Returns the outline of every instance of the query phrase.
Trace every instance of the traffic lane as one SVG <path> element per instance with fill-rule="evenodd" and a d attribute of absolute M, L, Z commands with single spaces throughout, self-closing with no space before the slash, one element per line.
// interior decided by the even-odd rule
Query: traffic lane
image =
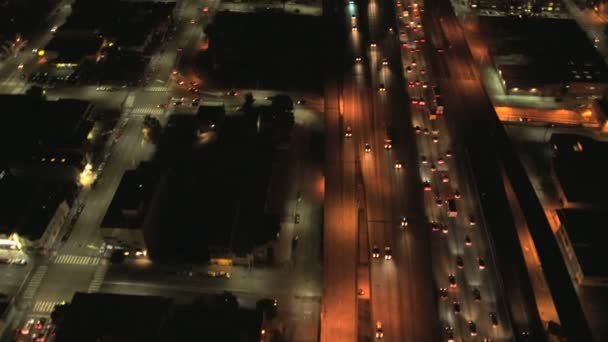
<path fill-rule="evenodd" d="M 0 279 L 0 294 L 6 294 L 9 298 L 15 294 L 16 294 L 25 278 L 31 270 L 33 266 L 31 261 L 30 264 L 22 265 L 0 264 L 0 273 L 2 276 Z"/>
<path fill-rule="evenodd" d="M 472 130 L 470 123 L 465 123 L 465 119 L 461 115 L 461 113 L 466 113 L 470 120 L 471 116 L 479 110 L 479 106 L 483 106 L 484 100 L 477 100 L 478 103 L 474 105 L 471 101 L 463 102 L 463 98 L 462 93 L 471 99 L 470 95 L 466 94 L 475 91 L 476 86 L 470 82 L 466 82 L 467 87 L 463 87 L 461 82 L 451 82 L 445 85 L 459 88 L 453 88 L 461 90 L 461 96 L 454 98 L 449 97 L 449 101 L 452 115 L 450 117 L 450 125 L 453 131 L 456 130 L 459 124 L 468 126 L 467 130 Z M 519 290 L 512 288 L 508 291 L 511 292 L 510 299 L 511 305 L 515 304 L 516 299 L 520 296 L 513 293 L 514 290 L 516 294 Z M 503 317 L 515 318 L 524 313 L 521 309 L 520 312 L 509 310 L 509 312 L 505 315 Z M 518 318 L 516 320 L 520 326 L 529 326 L 525 317 Z M 457 152 L 464 158 L 464 152 Z M 460 142 L 458 146 L 463 146 L 465 142 Z M 483 96 L 483 93 L 477 93 L 476 96 Z M 460 137 L 467 133 L 460 132 Z M 502 286 L 499 282 L 501 280 L 497 280 L 497 285 Z M 460 130 L 465 130 L 461 126 Z M 467 136 L 474 133 L 470 132 Z M 519 306 L 517 307 L 522 307 L 521 302 Z M 489 140 L 485 142 L 486 144 Z"/>
<path fill-rule="evenodd" d="M 418 155 L 415 144 L 406 143 L 416 141 L 411 125 L 411 112 L 403 109 L 408 107 L 408 101 L 407 96 L 404 92 L 405 87 L 401 73 L 402 69 L 398 52 L 399 46 L 394 41 L 388 40 L 384 49 L 394 62 L 391 71 L 391 79 L 387 83 L 387 91 L 395 91 L 397 95 L 388 97 L 386 109 L 384 114 L 404 139 L 404 143 L 397 145 L 394 149 L 393 153 L 398 155 L 400 160 L 404 161 L 405 169 L 403 182 L 404 196 L 404 206 L 403 210 L 413 217 L 413 222 L 422 221 L 417 218 L 424 215 L 422 205 L 422 194 L 416 190 L 422 189 L 419 177 L 413 166 L 418 164 Z M 437 317 L 434 302 L 434 293 L 428 289 L 433 288 L 430 261 L 429 239 L 428 232 L 423 230 L 412 230 L 414 238 L 421 249 L 413 248 L 411 244 L 402 250 L 409 252 L 404 258 L 411 261 L 412 273 L 417 275 L 416 281 L 411 282 L 411 275 L 404 272 L 399 272 L 400 280 L 400 286 L 411 286 L 412 294 L 409 303 L 402 303 L 402 310 L 416 313 L 415 328 L 406 333 L 414 339 L 423 340 L 436 335 Z"/>

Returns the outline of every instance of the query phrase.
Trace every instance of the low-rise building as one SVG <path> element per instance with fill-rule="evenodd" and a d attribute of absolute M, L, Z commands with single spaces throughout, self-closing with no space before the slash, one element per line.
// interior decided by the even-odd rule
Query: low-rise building
<path fill-rule="evenodd" d="M 602 97 L 608 88 L 608 69 L 604 60 L 585 33 L 574 20 L 554 19 L 531 17 L 520 18 L 513 16 L 484 16 L 479 19 L 480 31 L 483 32 L 488 44 L 492 61 L 499 74 L 503 87 L 508 95 L 531 95 L 564 98 L 589 99 Z"/>
<path fill-rule="evenodd" d="M 256 310 L 239 307 L 238 299 L 229 293 L 225 293 L 194 298 L 192 304 L 177 304 L 173 299 L 159 296 L 143 296 L 105 293 L 84 293 L 76 292 L 71 301 L 58 309 L 52 317 L 56 326 L 56 342 L 135 341 L 193 341 L 260 342 L 263 307 Z"/>
<path fill-rule="evenodd" d="M 608 258 L 608 251 L 605 247 L 605 242 L 608 238 L 608 231 L 605 223 L 608 218 L 607 212 L 603 210 L 573 209 L 562 209 L 556 211 L 561 224 L 556 236 L 566 262 L 570 270 L 573 274 L 578 284 L 585 286 L 608 286 L 608 267 L 605 262 Z"/>
<path fill-rule="evenodd" d="M 95 107 L 89 102 L 80 100 L 64 99 L 49 102 L 40 96 L 25 94 L 27 95 L 0 95 L 0 107 L 5 115 L 0 126 L 0 150 L 1 162 L 8 166 L 10 173 L 32 179 L 47 179 L 60 180 L 76 183 L 90 158 L 91 154 L 91 145 L 89 139 L 94 122 L 90 117 Z"/>
<path fill-rule="evenodd" d="M 0 253 L 5 258 L 21 248 L 47 250 L 56 242 L 68 216 L 76 187 L 64 182 L 42 182 L 32 183 L 21 178 L 16 177 L 5 171 L 0 171 L 0 218 L 0 238 L 17 242 L 6 253 Z"/>
<path fill-rule="evenodd" d="M 604 161 L 608 151 L 608 143 L 597 141 L 591 138 L 574 134 L 553 134 L 549 140 L 554 154 L 551 167 L 551 175 L 561 203 L 566 208 L 578 208 L 605 207 L 608 203 L 608 184 L 603 181 L 608 169 L 608 164 Z"/>
<path fill-rule="evenodd" d="M 149 162 L 143 162 L 134 170 L 129 170 L 124 173 L 122 179 L 103 220 L 100 229 L 105 242 L 113 248 L 123 248 L 132 252 L 138 256 L 147 254 L 154 222 L 158 214 L 158 208 L 165 185 L 164 177 L 160 173 L 158 166 Z"/>

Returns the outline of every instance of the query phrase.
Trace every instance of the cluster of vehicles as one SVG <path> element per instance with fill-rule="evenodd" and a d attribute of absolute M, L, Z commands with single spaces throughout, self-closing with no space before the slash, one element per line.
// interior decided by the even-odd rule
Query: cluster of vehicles
<path fill-rule="evenodd" d="M 405 73 L 414 113 L 420 113 L 417 118 L 414 114 L 414 129 L 422 155 L 420 155 L 423 190 L 430 200 L 436 204 L 427 206 L 427 215 L 433 218 L 428 221 L 432 232 L 440 232 L 440 236 L 445 236 L 449 239 L 456 239 L 455 244 L 463 247 L 450 251 L 453 255 L 454 265 L 446 276 L 447 284 L 439 288 L 438 292 L 441 302 L 447 302 L 451 296 L 451 309 L 439 311 L 442 319 L 448 322 L 458 322 L 457 317 L 463 315 L 463 308 L 473 303 L 461 302 L 468 297 L 472 298 L 472 302 L 479 302 L 483 299 L 478 285 L 472 286 L 468 289 L 460 289 L 458 277 L 466 278 L 465 268 L 474 267 L 482 273 L 486 268 L 486 261 L 480 251 L 475 251 L 473 238 L 476 221 L 473 215 L 459 219 L 458 203 L 463 198 L 457 187 L 457 182 L 450 177 L 450 160 L 455 158 L 453 152 L 445 147 L 440 135 L 440 118 L 446 114 L 442 94 L 438 86 L 434 84 L 423 64 L 424 60 L 420 53 L 421 46 L 427 42 L 423 33 L 415 29 L 420 27 L 420 14 L 423 10 L 417 2 L 412 2 L 404 7 L 400 18 L 404 28 L 400 35 L 402 43 Z M 462 335 L 478 336 L 477 321 L 463 317 L 461 321 L 468 331 L 460 331 Z M 455 341 L 455 327 L 446 324 L 444 334 L 447 341 Z M 492 311 L 488 313 L 490 325 L 495 328 L 499 325 L 497 313 Z M 468 266 L 466 256 L 477 261 L 476 265 Z M 445 312 L 450 312 L 454 315 L 452 319 L 445 316 Z M 395 5 L 399 8 L 405 6 L 397 0 Z M 480 320 L 481 316 L 475 316 L 475 320 Z M 491 341 L 488 337 L 483 341 Z M 470 297 L 465 292 L 470 291 Z"/>
<path fill-rule="evenodd" d="M 26 321 L 20 328 L 18 328 L 15 334 L 14 340 L 20 342 L 50 342 L 54 340 L 55 336 L 55 329 L 54 325 L 50 321 L 50 320 L 44 317 L 39 318 L 31 318 Z"/>

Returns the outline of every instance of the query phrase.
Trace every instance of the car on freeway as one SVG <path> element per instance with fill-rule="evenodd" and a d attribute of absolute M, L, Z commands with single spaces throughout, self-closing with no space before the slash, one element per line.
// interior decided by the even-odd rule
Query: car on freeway
<path fill-rule="evenodd" d="M 392 252 L 390 247 L 386 246 L 385 249 L 385 257 L 384 255 L 385 260 L 391 260 L 392 258 Z"/>
<path fill-rule="evenodd" d="M 429 191 L 433 190 L 431 188 L 431 183 L 428 182 L 430 181 L 424 181 L 423 183 L 422 181 L 423 188 L 424 186 L 424 191 Z"/>
<path fill-rule="evenodd" d="M 441 165 L 445 164 L 445 160 L 442 158 L 438 158 L 437 160 L 437 164 L 440 165 Z"/>
<path fill-rule="evenodd" d="M 376 245 L 374 245 L 372 249 L 372 258 L 379 258 L 380 256 L 380 250 L 378 246 Z"/>
<path fill-rule="evenodd" d="M 428 128 L 424 128 L 423 133 L 424 135 L 428 135 L 430 134 L 430 130 Z"/>
<path fill-rule="evenodd" d="M 406 217 L 404 216 L 402 216 L 400 221 L 400 225 L 403 229 L 404 228 L 408 226 L 408 221 Z"/>
<path fill-rule="evenodd" d="M 355 62 L 361 62 L 362 58 L 360 56 L 356 56 L 358 57 L 355 57 Z"/>
<path fill-rule="evenodd" d="M 421 81 L 418 79 L 417 79 L 414 81 L 415 85 L 421 85 Z"/>
<path fill-rule="evenodd" d="M 421 163 L 423 164 L 427 164 L 428 162 L 428 158 L 427 160 L 426 156 L 422 155 L 424 156 L 419 157 L 421 158 Z"/>
<path fill-rule="evenodd" d="M 300 214 L 295 214 L 294 222 L 297 224 L 300 223 Z"/>
<path fill-rule="evenodd" d="M 229 90 L 227 93 L 228 96 L 230 96 L 234 97 L 239 95 L 239 93 L 237 91 L 233 90 Z"/>
<path fill-rule="evenodd" d="M 381 92 L 385 92 L 386 90 L 385 86 L 382 82 L 379 86 L 379 91 Z"/>
<path fill-rule="evenodd" d="M 457 268 L 462 269 L 464 268 L 464 261 L 462 257 L 461 256 L 457 256 L 456 258 L 456 262 Z"/>
<path fill-rule="evenodd" d="M 383 66 L 387 66 L 388 64 L 388 60 L 387 58 L 383 58 L 382 63 Z"/>
<path fill-rule="evenodd" d="M 430 170 L 433 172 L 436 172 L 437 170 L 437 168 L 435 164 L 433 162 L 430 166 Z"/>
<path fill-rule="evenodd" d="M 432 141 L 434 143 L 438 143 L 439 141 L 439 140 L 438 136 L 433 136 Z"/>
<path fill-rule="evenodd" d="M 377 321 L 376 326 L 376 331 L 375 335 L 377 339 L 382 339 L 383 337 L 383 332 L 382 323 L 379 321 Z"/>
<path fill-rule="evenodd" d="M 461 193 L 460 195 L 459 191 L 456 190 L 454 193 L 454 198 L 456 199 L 460 199 L 461 197 Z"/>
<path fill-rule="evenodd" d="M 419 106 L 423 106 L 425 105 L 425 101 L 423 97 L 420 97 L 418 100 L 418 104 Z"/>
<path fill-rule="evenodd" d="M 416 134 L 418 134 L 422 132 L 422 128 L 419 126 L 415 126 L 414 129 Z"/>
<path fill-rule="evenodd" d="M 476 225 L 475 217 L 471 215 L 469 218 L 469 225 L 472 226 Z"/>
<path fill-rule="evenodd" d="M 394 164 L 394 168 L 397 169 L 402 169 L 403 166 L 401 162 L 402 161 L 396 160 Z"/>
<path fill-rule="evenodd" d="M 411 100 L 411 104 L 414 105 L 418 105 L 419 103 L 419 99 L 417 98 L 412 98 Z"/>
<path fill-rule="evenodd" d="M 472 336 L 476 336 L 477 334 L 476 324 L 472 321 L 469 321 L 468 325 L 470 334 Z"/>
<path fill-rule="evenodd" d="M 455 342 L 453 329 L 450 327 L 448 326 L 445 328 L 446 332 L 446 336 L 447 342 Z"/>
<path fill-rule="evenodd" d="M 480 289 L 474 288 L 472 292 L 474 300 L 476 301 L 480 301 L 481 299 L 481 294 L 479 290 Z"/>
<path fill-rule="evenodd" d="M 452 288 L 456 288 L 457 286 L 456 278 L 455 275 L 451 274 L 448 276 L 449 286 Z"/>
<path fill-rule="evenodd" d="M 498 327 L 499 323 L 498 322 L 497 314 L 494 312 L 492 312 L 488 315 L 490 315 L 490 319 L 491 323 L 494 328 Z"/>
<path fill-rule="evenodd" d="M 406 68 L 406 72 L 409 73 L 411 73 L 413 69 L 412 68 L 411 66 L 407 66 Z"/>
<path fill-rule="evenodd" d="M 367 153 L 371 152 L 371 145 L 369 143 L 365 143 L 364 147 L 364 151 Z"/>
<path fill-rule="evenodd" d="M 436 200 L 435 200 L 437 207 L 442 207 L 443 205 L 443 201 L 440 197 L 436 197 Z"/>
<path fill-rule="evenodd" d="M 428 83 L 427 82 L 423 82 L 422 87 L 423 88 L 425 89 L 428 88 Z"/>
<path fill-rule="evenodd" d="M 444 300 L 448 298 L 448 293 L 446 288 L 439 288 L 439 294 L 441 299 Z"/>
<path fill-rule="evenodd" d="M 482 270 L 486 268 L 486 266 L 485 262 L 483 258 L 479 257 L 478 260 L 478 265 L 480 270 Z"/>
<path fill-rule="evenodd" d="M 408 83 L 408 87 L 413 88 L 415 87 L 415 82 L 413 81 L 409 81 Z"/>
<path fill-rule="evenodd" d="M 441 229 L 443 234 L 447 234 L 448 232 L 448 226 L 444 224 L 441 224 Z"/>
<path fill-rule="evenodd" d="M 430 223 L 432 231 L 437 231 L 441 230 L 441 227 L 439 223 L 434 221 L 430 222 Z"/>
<path fill-rule="evenodd" d="M 348 125 L 347 127 L 346 125 L 345 133 L 345 137 L 349 138 L 352 137 L 352 129 L 350 125 Z"/>
<path fill-rule="evenodd" d="M 453 304 L 453 310 L 455 314 L 459 314 L 461 311 L 461 307 L 460 302 L 456 301 L 454 301 Z"/>
<path fill-rule="evenodd" d="M 22 335 L 29 335 L 33 328 L 35 323 L 35 320 L 32 318 L 25 323 L 19 331 L 21 334 Z"/>
<path fill-rule="evenodd" d="M 418 63 L 414 60 L 412 60 L 410 65 L 413 67 L 415 67 L 417 64 Z"/>
<path fill-rule="evenodd" d="M 372 48 L 375 48 L 377 45 L 373 40 L 370 44 L 371 49 Z"/>
<path fill-rule="evenodd" d="M 425 68 L 421 68 L 420 71 L 420 72 L 422 75 L 426 74 L 426 69 Z"/>
<path fill-rule="evenodd" d="M 447 183 L 449 182 L 449 178 L 447 174 L 448 173 L 442 173 L 441 178 L 443 183 Z"/>
<path fill-rule="evenodd" d="M 392 149 L 392 139 L 390 137 L 386 137 L 388 138 L 385 138 L 384 143 L 384 149 L 388 150 Z"/>
<path fill-rule="evenodd" d="M 453 155 L 452 151 L 451 150 L 447 150 L 446 152 L 446 156 L 447 158 L 451 158 Z"/>
<path fill-rule="evenodd" d="M 472 242 L 471 238 L 467 235 L 465 235 L 465 237 L 464 242 L 465 246 L 472 246 Z"/>

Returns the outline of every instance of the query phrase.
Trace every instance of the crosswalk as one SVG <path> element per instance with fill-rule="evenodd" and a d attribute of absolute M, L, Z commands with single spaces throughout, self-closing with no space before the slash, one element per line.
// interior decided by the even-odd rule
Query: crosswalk
<path fill-rule="evenodd" d="M 170 89 L 164 86 L 152 86 L 150 87 L 145 87 L 144 90 L 146 92 L 166 92 Z"/>
<path fill-rule="evenodd" d="M 52 312 L 55 306 L 61 304 L 61 302 L 49 301 L 36 301 L 32 309 L 32 313 L 38 315 L 43 314 L 47 314 Z"/>
<path fill-rule="evenodd" d="M 139 108 L 134 108 L 131 110 L 131 114 L 138 115 L 142 115 L 146 114 L 153 115 L 161 115 L 165 112 L 163 108 L 151 107 L 137 107 Z"/>
<path fill-rule="evenodd" d="M 41 282 L 49 267 L 45 265 L 42 265 L 37 267 L 32 276 L 21 298 L 25 301 L 33 299 L 37 291 L 41 284 Z"/>
<path fill-rule="evenodd" d="M 68 255 L 58 255 L 53 261 L 54 264 L 78 265 L 97 265 L 101 263 L 102 259 L 98 257 L 92 256 Z"/>
<path fill-rule="evenodd" d="M 90 284 L 87 292 L 90 293 L 96 292 L 100 289 L 108 269 L 108 267 L 107 263 L 103 263 L 102 265 L 97 268 L 94 274 Z"/>

